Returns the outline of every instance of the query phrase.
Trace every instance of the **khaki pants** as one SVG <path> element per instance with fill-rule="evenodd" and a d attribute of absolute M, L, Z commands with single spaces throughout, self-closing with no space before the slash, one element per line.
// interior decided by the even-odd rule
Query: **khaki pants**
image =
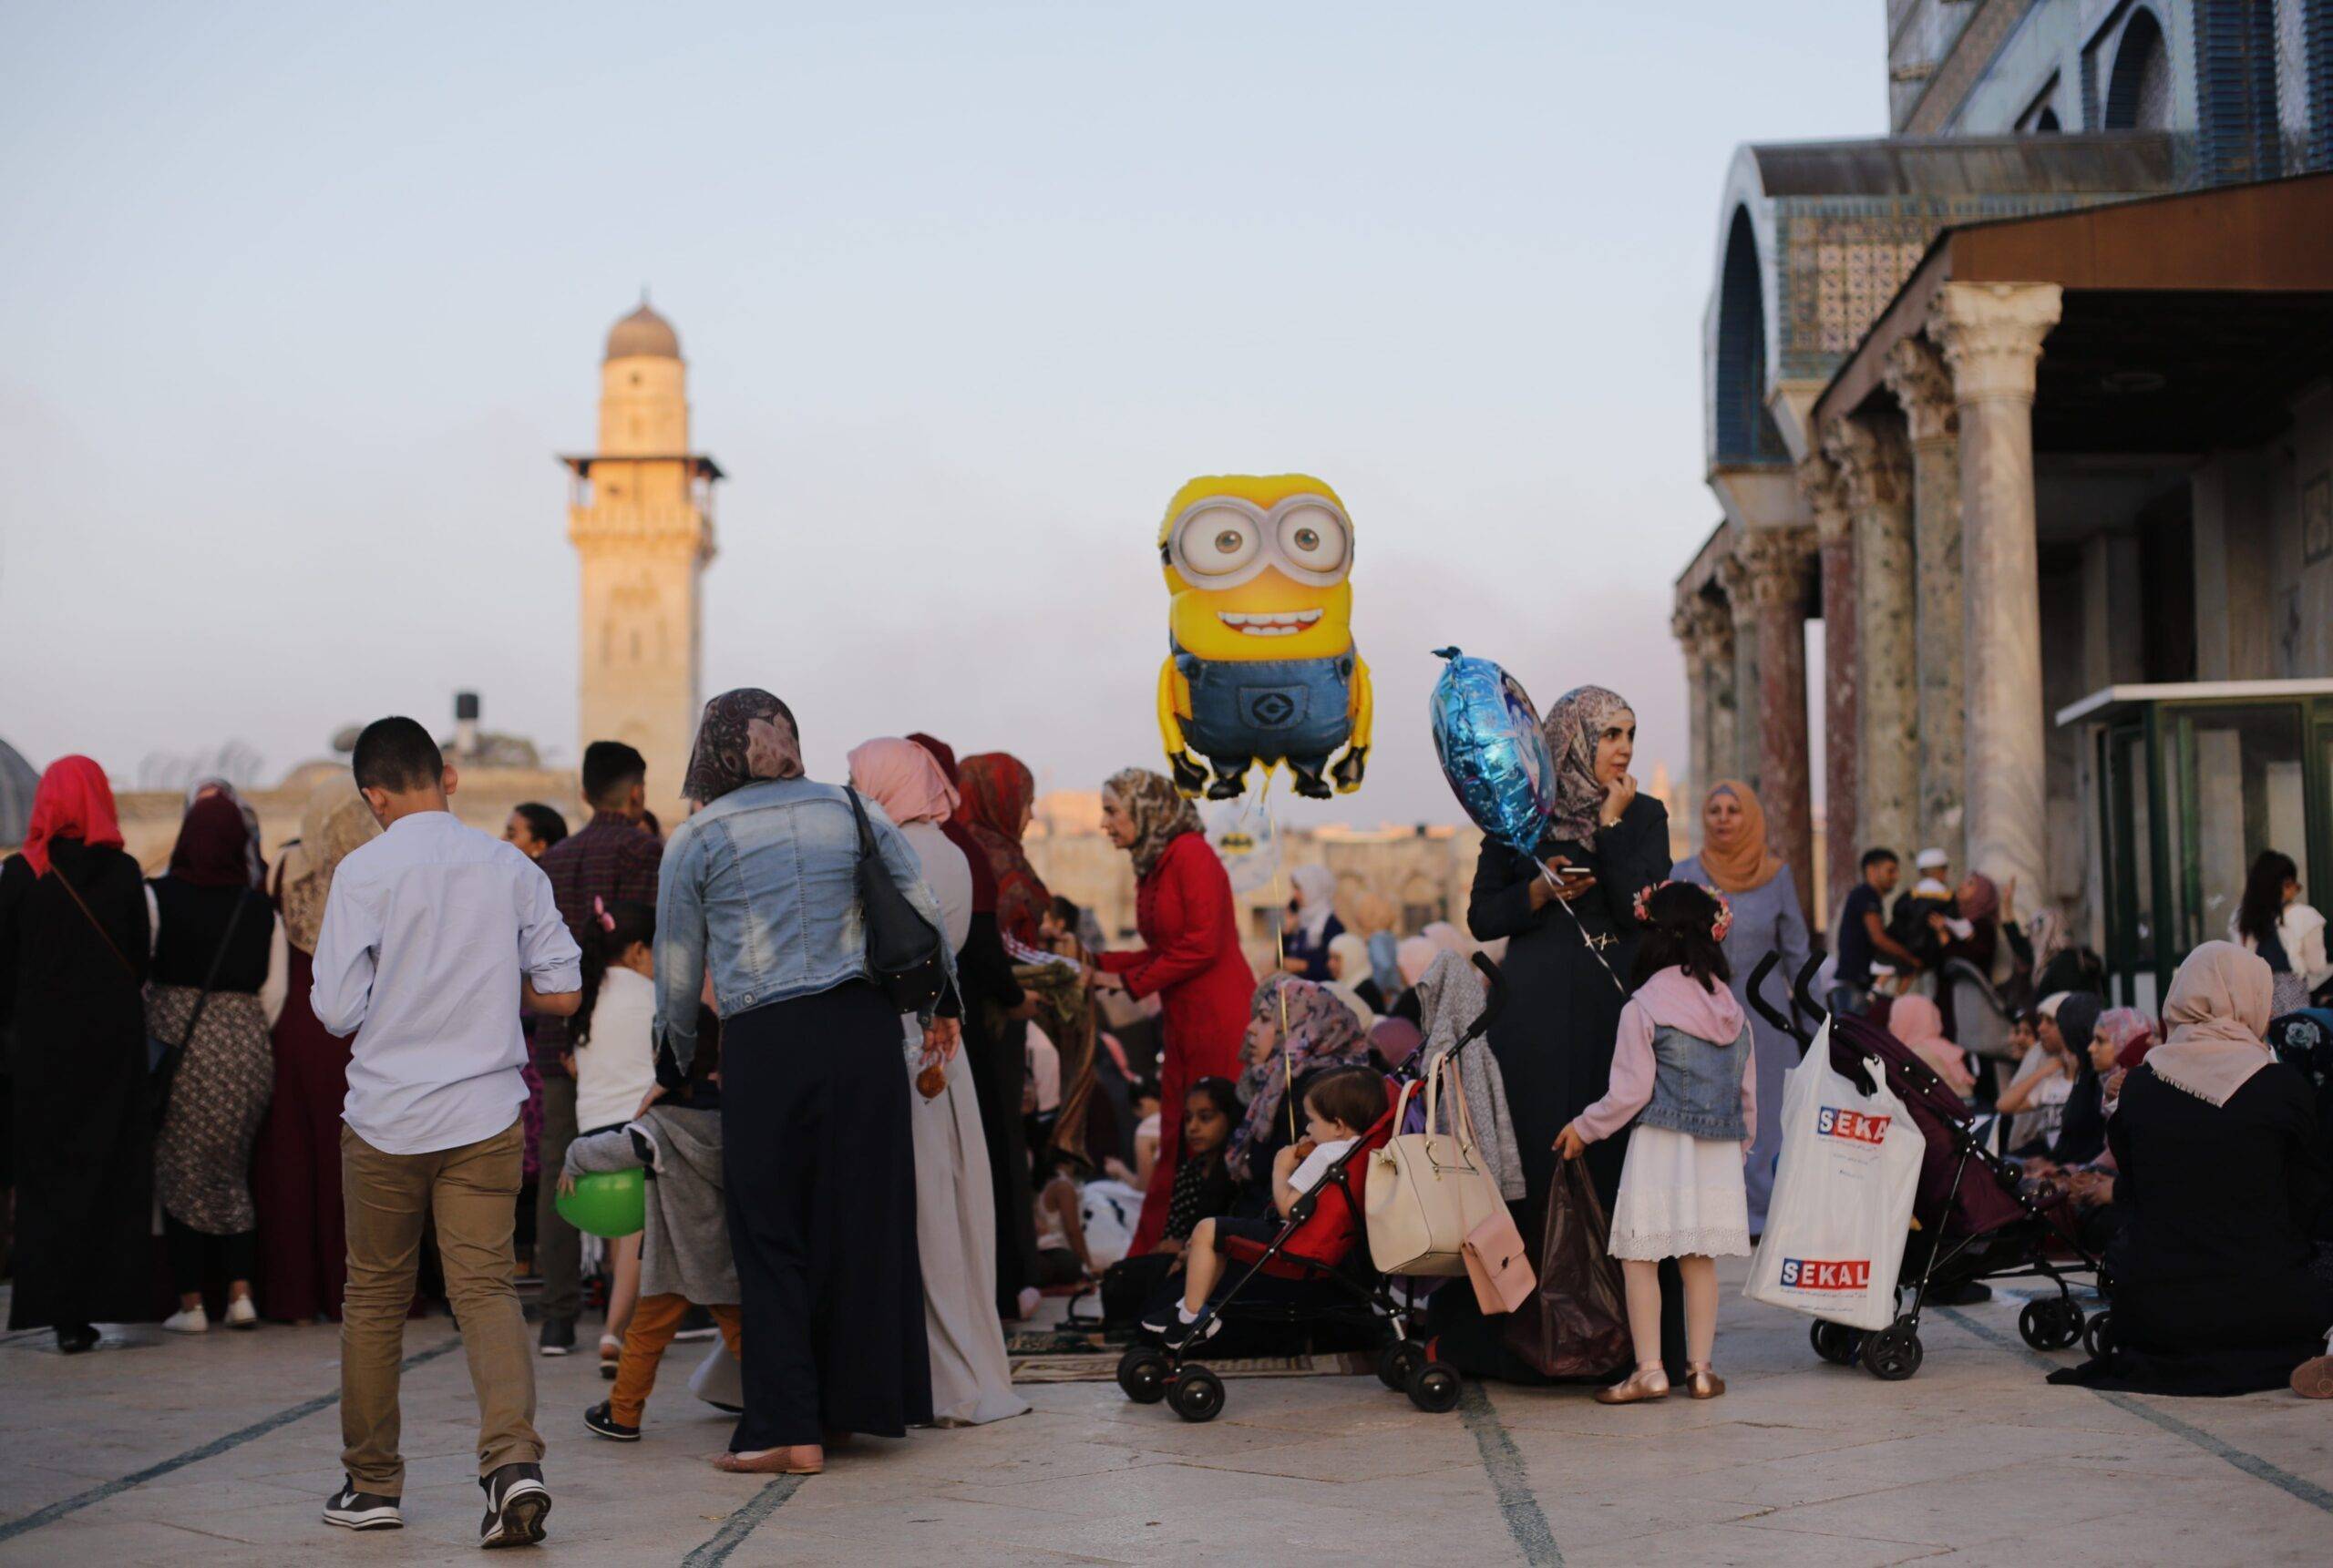
<path fill-rule="evenodd" d="M 421 1154 L 392 1155 L 373 1147 L 343 1124 L 342 1162 L 347 1241 L 347 1279 L 342 1321 L 342 1418 L 344 1468 L 358 1491 L 395 1498 L 403 1492 L 399 1388 L 405 1323 L 414 1297 L 425 1218 L 434 1215 L 447 1293 L 464 1340 L 480 1418 L 478 1471 L 481 1477 L 507 1462 L 540 1462 L 544 1447 L 534 1428 L 534 1371 L 523 1314 L 516 1291 L 513 1227 L 523 1163 L 523 1130 L 516 1121 L 506 1132 L 471 1144 Z"/>
<path fill-rule="evenodd" d="M 637 1303 L 627 1331 L 610 1401 L 610 1419 L 623 1425 L 638 1425 L 665 1352 L 691 1304 L 679 1293 L 645 1296 Z M 715 1304 L 708 1308 L 731 1355 L 742 1360 L 739 1307 Z"/>

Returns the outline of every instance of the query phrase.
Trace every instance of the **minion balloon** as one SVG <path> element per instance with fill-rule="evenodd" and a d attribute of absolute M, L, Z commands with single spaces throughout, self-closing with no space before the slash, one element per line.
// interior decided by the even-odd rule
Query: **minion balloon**
<path fill-rule="evenodd" d="M 1361 786 L 1370 743 L 1372 701 L 1368 671 L 1356 653 L 1351 629 L 1352 528 L 1341 504 L 1327 485 L 1306 475 L 1201 477 L 1181 487 L 1167 508 L 1157 541 L 1170 600 L 1170 654 L 1159 675 L 1158 711 L 1162 738 L 1177 786 L 1185 795 L 1229 800 L 1242 794 L 1250 765 L 1287 764 L 1300 794 L 1321 799 Z"/>

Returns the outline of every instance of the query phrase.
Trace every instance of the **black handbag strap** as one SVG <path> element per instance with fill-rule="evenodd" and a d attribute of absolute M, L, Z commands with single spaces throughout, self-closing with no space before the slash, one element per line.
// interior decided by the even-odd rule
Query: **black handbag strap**
<path fill-rule="evenodd" d="M 241 892 L 211 963 L 178 1047 L 182 1050 L 190 1042 L 210 996 L 213 992 L 219 974 L 245 907 L 252 899 L 249 889 Z"/>
<path fill-rule="evenodd" d="M 846 784 L 844 787 L 854 815 L 858 840 L 859 859 L 863 863 L 875 857 L 878 853 L 871 831 L 871 826 L 859 796 L 856 790 Z"/>
<path fill-rule="evenodd" d="M 52 866 L 51 869 L 59 883 L 83 914 L 108 949 L 135 979 L 139 977 L 139 971 L 116 943 L 60 866 Z"/>

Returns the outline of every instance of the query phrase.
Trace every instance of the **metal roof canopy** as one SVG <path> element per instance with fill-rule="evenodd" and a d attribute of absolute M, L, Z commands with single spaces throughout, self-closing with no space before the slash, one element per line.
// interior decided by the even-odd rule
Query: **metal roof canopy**
<path fill-rule="evenodd" d="M 2054 722 L 2061 728 L 2085 722 L 2106 722 L 2151 704 L 2165 702 L 2213 702 L 2234 703 L 2288 700 L 2333 695 L 2333 678 L 2122 684 L 2109 686 L 2059 710 Z"/>

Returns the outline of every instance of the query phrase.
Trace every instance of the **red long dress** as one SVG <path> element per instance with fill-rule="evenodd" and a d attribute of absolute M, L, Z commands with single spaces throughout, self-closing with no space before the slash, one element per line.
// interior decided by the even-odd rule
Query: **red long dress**
<path fill-rule="evenodd" d="M 1190 831 L 1172 840 L 1137 889 L 1136 922 L 1143 948 L 1097 954 L 1098 968 L 1123 977 L 1130 994 L 1138 999 L 1157 992 L 1164 1004 L 1159 1153 L 1130 1253 L 1147 1253 L 1163 1235 L 1179 1150 L 1182 1107 L 1190 1084 L 1203 1076 L 1237 1077 L 1256 981 L 1238 944 L 1237 917 L 1228 880 L 1216 854 L 1201 834 Z"/>
<path fill-rule="evenodd" d="M 258 1216 L 261 1265 L 256 1288 L 260 1308 L 268 1317 L 283 1320 L 340 1317 L 346 1267 L 345 1229 L 341 1184 L 340 1130 L 350 1044 L 323 1029 L 310 1004 L 313 957 L 287 941 L 288 987 L 283 1008 L 273 1030 L 275 1090 L 254 1152 L 252 1188 Z"/>

